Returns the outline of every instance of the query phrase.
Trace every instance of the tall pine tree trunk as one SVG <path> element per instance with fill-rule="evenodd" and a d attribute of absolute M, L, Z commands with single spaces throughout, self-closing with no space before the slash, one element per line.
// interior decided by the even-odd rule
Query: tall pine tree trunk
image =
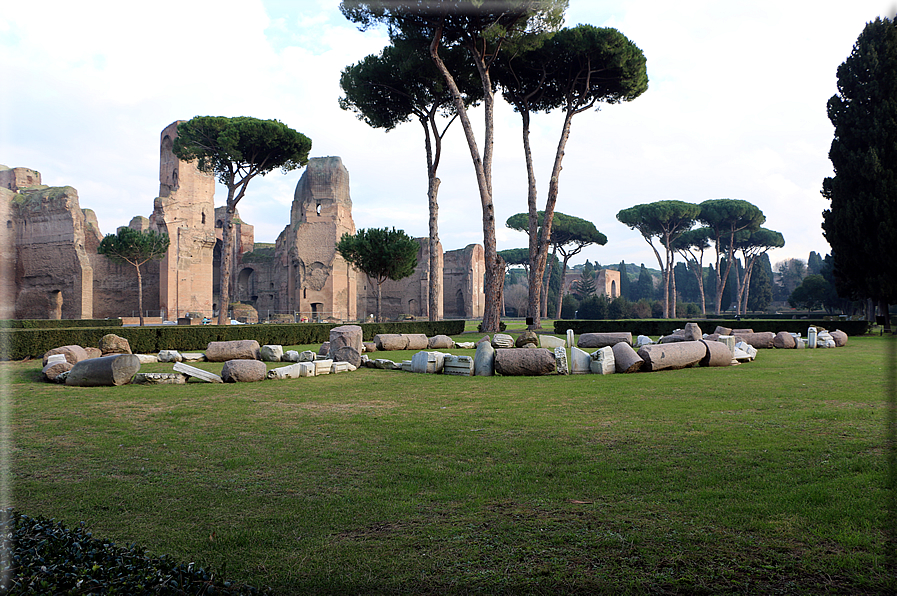
<path fill-rule="evenodd" d="M 233 265 L 233 215 L 235 211 L 235 206 L 232 202 L 234 191 L 231 187 L 228 197 L 222 231 L 222 245 L 220 270 L 219 305 L 218 325 L 229 324 L 230 320 L 228 314 L 229 306 L 231 273 Z"/>
<path fill-rule="evenodd" d="M 501 310 L 501 294 L 503 289 L 504 269 L 503 259 L 498 255 L 495 231 L 495 215 L 492 195 L 491 166 L 494 130 L 494 96 L 488 70 L 482 57 L 477 52 L 477 48 L 469 48 L 481 78 L 484 93 L 483 102 L 485 118 L 485 140 L 482 156 L 479 150 L 471 123 L 459 89 L 453 77 L 438 54 L 438 48 L 442 35 L 442 28 L 437 27 L 430 48 L 430 54 L 450 89 L 468 146 L 475 171 L 481 201 L 485 274 L 484 281 L 485 302 L 483 315 L 482 330 L 490 333 L 499 331 Z"/>
<path fill-rule="evenodd" d="M 138 297 L 139 319 L 139 324 L 141 327 L 145 325 L 144 316 L 143 301 L 142 280 L 142 276 L 139 265 L 135 265 L 136 270 L 137 274 L 138 288 Z"/>

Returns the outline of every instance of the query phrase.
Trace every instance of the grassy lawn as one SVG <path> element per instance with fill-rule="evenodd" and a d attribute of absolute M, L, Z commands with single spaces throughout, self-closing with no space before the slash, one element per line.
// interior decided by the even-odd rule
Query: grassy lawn
<path fill-rule="evenodd" d="M 467 378 L 364 369 L 349 374 L 239 385 L 133 386 L 87 389 L 41 383 L 39 362 L 0 363 L 11 390 L 13 505 L 25 514 L 51 516 L 71 526 L 83 520 L 95 535 L 206 566 L 233 579 L 287 594 L 431 593 L 744 593 L 890 593 L 886 538 L 885 393 L 886 339 L 862 337 L 837 350 L 762 351 L 755 363 L 721 369 L 692 369 L 630 375 L 521 378 Z M 395 360 L 410 359 L 411 352 L 378 353 Z M 143 365 L 144 372 L 172 370 L 170 365 Z M 201 367 L 220 371 L 221 364 L 203 363 Z"/>

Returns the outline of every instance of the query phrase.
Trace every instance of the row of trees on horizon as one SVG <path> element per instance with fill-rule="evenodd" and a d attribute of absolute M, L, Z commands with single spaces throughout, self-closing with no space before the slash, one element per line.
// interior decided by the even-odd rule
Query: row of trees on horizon
<path fill-rule="evenodd" d="M 659 270 L 624 262 L 606 267 L 587 261 L 567 269 L 567 276 L 579 274 L 561 300 L 560 318 L 611 318 L 662 318 L 664 314 L 662 280 Z M 835 289 L 831 256 L 811 251 L 807 260 L 792 258 L 772 264 L 767 254 L 762 255 L 756 264 L 757 270 L 751 278 L 750 295 L 742 315 L 791 308 L 809 311 L 823 309 L 830 314 L 852 314 L 863 309 L 863 305 L 840 297 Z M 682 261 L 674 267 L 673 275 L 677 278 L 677 317 L 695 317 L 706 313 L 706 308 L 701 308 L 701 296 L 694 275 Z M 503 316 L 528 317 L 526 297 L 528 280 L 524 266 L 515 266 L 508 269 L 505 284 Z M 619 300 L 613 300 L 597 292 L 596 273 L 603 268 L 620 271 Z M 733 293 L 737 266 L 743 279 L 745 266 L 737 257 L 722 294 L 721 311 L 726 312 L 734 306 Z M 560 294 L 560 268 L 557 262 L 557 273 L 549 284 L 548 297 L 549 308 L 555 312 Z M 704 283 L 709 295 L 714 293 L 715 273 L 711 264 L 704 269 Z"/>

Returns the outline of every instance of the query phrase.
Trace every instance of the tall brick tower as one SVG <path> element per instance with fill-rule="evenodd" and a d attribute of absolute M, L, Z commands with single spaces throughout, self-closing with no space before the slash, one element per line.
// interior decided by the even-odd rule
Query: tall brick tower
<path fill-rule="evenodd" d="M 351 213 L 352 204 L 349 192 L 349 174 L 339 157 L 311 158 L 296 188 L 291 213 L 291 222 L 277 243 L 286 253 L 284 260 L 289 267 L 287 278 L 284 282 L 290 310 L 296 311 L 313 320 L 331 317 L 342 320 L 355 320 L 357 311 L 357 290 L 355 270 L 335 251 L 335 246 L 344 233 L 355 234 L 355 228 Z"/>
<path fill-rule="evenodd" d="M 160 264 L 159 287 L 161 309 L 166 320 L 175 320 L 190 313 L 211 317 L 213 313 L 213 253 L 216 242 L 214 204 L 215 181 L 212 176 L 199 171 L 194 163 L 180 161 L 172 152 L 173 143 L 177 136 L 177 125 L 183 121 L 176 121 L 165 128 L 161 134 L 160 175 L 160 189 L 150 221 L 152 227 L 169 235 L 170 247 L 167 254 Z"/>

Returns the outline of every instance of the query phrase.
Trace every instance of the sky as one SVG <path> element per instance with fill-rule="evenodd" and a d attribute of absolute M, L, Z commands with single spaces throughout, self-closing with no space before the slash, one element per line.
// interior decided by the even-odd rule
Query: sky
<path fill-rule="evenodd" d="M 39 170 L 46 185 L 76 187 L 82 207 L 96 211 L 102 234 L 112 233 L 138 215 L 150 216 L 158 191 L 160 132 L 171 122 L 201 115 L 275 118 L 313 139 L 311 157 L 340 156 L 350 175 L 355 227 L 396 227 L 417 238 L 428 234 L 426 165 L 421 125 L 412 120 L 387 133 L 370 127 L 338 107 L 340 73 L 345 67 L 379 51 L 389 42 L 383 30 L 360 31 L 339 13 L 339 0 L 160 0 L 140 4 L 92 0 L 80 1 L 9 2 L 0 13 L 0 58 L 4 88 L 0 95 L 0 164 Z M 766 227 L 783 233 L 786 245 L 769 253 L 772 262 L 830 251 L 820 228 L 827 202 L 820 194 L 822 180 L 833 173 L 827 156 L 833 135 L 825 104 L 837 91 L 836 73 L 868 21 L 897 12 L 894 0 L 759 0 L 749 3 L 684 0 L 570 0 L 565 25 L 587 24 L 618 29 L 645 52 L 650 88 L 633 102 L 607 106 L 575 116 L 563 164 L 557 210 L 592 221 L 609 238 L 606 245 L 588 247 L 570 262 L 633 263 L 656 267 L 655 255 L 641 236 L 615 220 L 618 210 L 667 198 L 692 202 L 721 198 L 746 199 L 762 209 Z M 459 124 L 448 130 L 439 175 L 439 236 L 446 251 L 482 242 L 482 213 L 470 156 Z M 495 121 L 494 197 L 499 250 L 527 246 L 526 235 L 503 227 L 507 217 L 526 210 L 526 176 L 518 115 L 499 98 Z M 303 170 L 253 179 L 238 209 L 243 220 L 255 226 L 255 242 L 273 242 L 288 223 L 294 190 Z M 541 209 L 560 132 L 560 114 L 534 116 L 532 138 Z M 215 205 L 223 205 L 227 190 L 218 184 Z M 482 140 L 482 113 L 472 117 Z"/>

